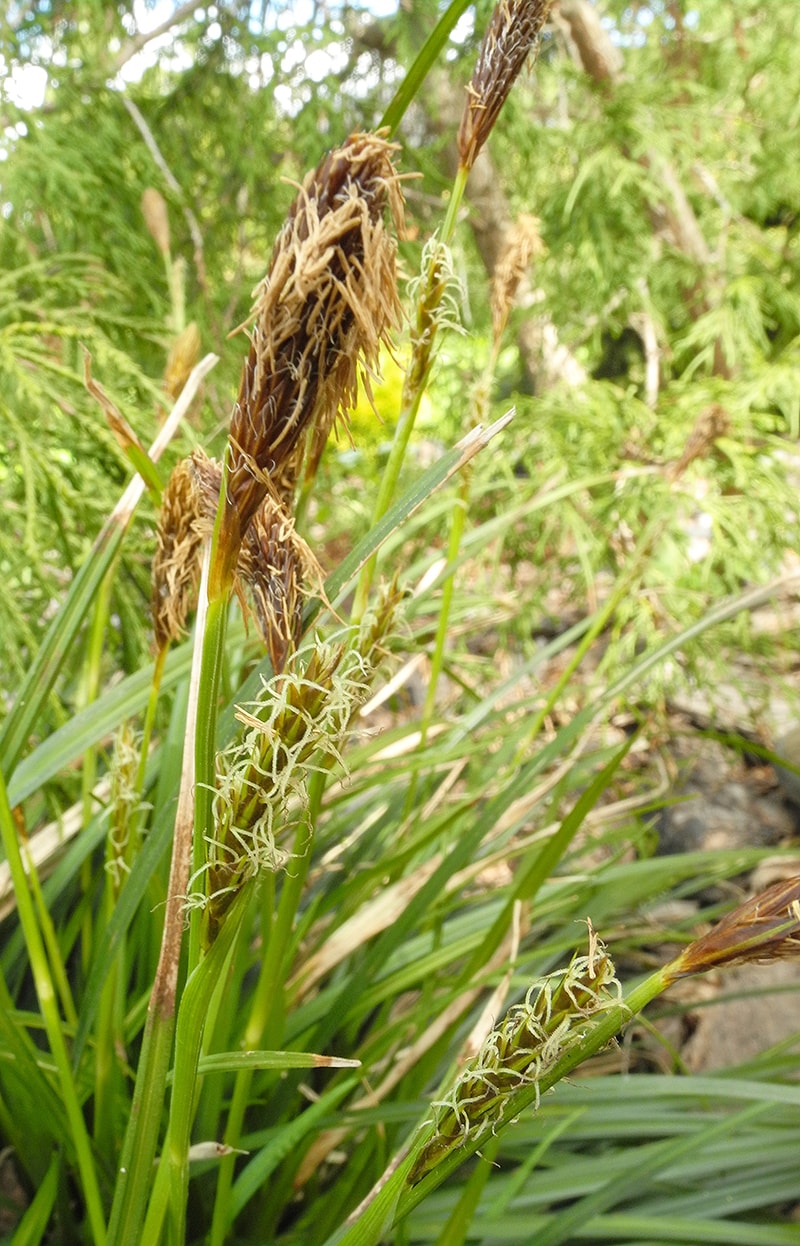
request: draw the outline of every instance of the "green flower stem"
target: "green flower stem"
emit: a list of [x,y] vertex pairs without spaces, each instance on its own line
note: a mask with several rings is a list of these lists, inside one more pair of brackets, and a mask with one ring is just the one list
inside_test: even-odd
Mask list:
[[[93,1137],[98,1153],[102,1155],[113,1154],[115,1121],[116,1090],[123,1089],[118,1083],[114,1086],[114,1074],[118,1069],[116,1053],[121,1049],[115,1025],[118,974],[125,961],[124,945],[105,983],[101,994],[95,1038],[95,1049],[93,1099]],[[94,604],[82,679],[80,704],[82,709],[96,701],[100,689],[103,646],[108,619],[111,588],[119,563],[117,555],[100,583]],[[95,804],[93,793],[97,774],[97,746],[91,746],[83,754],[82,787],[85,826],[91,821]],[[91,905],[86,905],[82,926],[81,948],[84,972],[88,973],[95,952],[96,918]],[[105,918],[100,928],[104,929],[113,909],[113,882],[107,874],[100,905]],[[93,887],[95,863],[88,856],[81,867],[81,885],[85,895]]]
[[[195,802],[194,833],[192,847],[192,877],[197,877],[205,864],[207,839],[213,833],[213,805],[216,782],[216,740],[220,682],[227,625],[229,598],[227,593],[209,603],[203,639],[202,662],[198,693],[195,745]],[[189,934],[189,974],[200,963],[202,910],[194,909],[190,915]]]
[[[136,779],[136,790],[141,799],[144,792],[145,778],[150,743],[152,736],[161,688],[163,674],[168,653],[168,647],[164,646],[156,655],[153,670],[153,676],[145,714],[139,764]],[[137,827],[141,817],[137,814],[136,819]]]
[[[447,562],[450,570],[444,582],[428,686],[420,724],[420,756],[424,753],[427,735],[434,712],[438,682],[443,668],[454,589],[454,568],[460,549],[465,526],[470,494],[471,469],[468,464],[462,471],[461,482],[451,515]],[[473,395],[470,428],[482,423],[488,414],[489,397],[500,351],[501,334],[494,338],[482,378]],[[406,816],[414,808],[418,774],[416,766],[412,772],[405,803]],[[454,231],[460,198],[454,195],[451,200],[451,210],[445,223],[445,230]],[[462,166],[458,172],[457,183],[466,181],[467,172]],[[461,194],[465,191],[462,183]]]
[[[290,865],[284,876],[277,912],[272,921],[270,913],[265,916],[269,926],[265,933],[265,952],[242,1043],[243,1050],[253,1050],[263,1046],[276,1000],[282,998],[284,988],[283,969],[298,907],[310,863],[313,831],[324,791],[326,775],[316,769],[309,780],[309,805],[307,817],[301,820],[296,833]],[[230,1154],[221,1161],[210,1238],[210,1246],[222,1246],[230,1226],[230,1203],[235,1157]],[[236,1077],[224,1139],[226,1145],[236,1148],[240,1139],[254,1071],[247,1069],[239,1072]],[[278,1042],[279,1035],[270,1032],[268,1044]]]
[[[205,861],[205,838],[212,823],[217,705],[229,597],[223,587],[213,601],[208,601],[209,566],[214,556],[213,548],[204,565],[198,612],[195,656],[191,681],[196,693],[187,713],[187,736],[182,789],[176,821],[175,841],[161,956],[154,986],[137,1077],[132,1114],[123,1151],[121,1170],[128,1170],[118,1185],[111,1224],[118,1237],[109,1236],[109,1246],[132,1246],[141,1239],[139,1235],[151,1185],[151,1165],[156,1150],[175,1022],[175,994],[182,937],[183,909],[191,862],[196,872]],[[193,913],[189,933],[189,978],[200,965],[200,913]]]
[[469,499],[469,480],[470,470],[468,465],[463,474],[458,496],[454,503],[451,520],[447,559],[450,571],[443,585],[442,596],[428,686],[421,722],[421,736],[420,753],[424,751],[428,728],[434,711],[437,686],[443,667],[449,629],[450,613],[454,588],[453,568],[459,553],[464,530]]
[[[451,513],[447,560],[450,569],[444,582],[428,685],[420,723],[420,746],[418,752],[420,756],[424,755],[428,732],[434,713],[438,683],[444,664],[454,587],[454,572],[465,527],[470,495],[471,466],[467,465],[462,471],[461,482]],[[499,353],[500,337],[494,340],[482,379],[474,394],[470,427],[480,424],[487,415],[488,399]],[[416,766],[412,771],[405,803],[406,816],[416,807],[416,790],[419,770]],[[450,227],[455,226],[455,216]]]
[[[177,1002],[179,960],[183,936],[184,909],[192,850],[195,802],[196,740],[209,727],[196,728],[203,701],[200,691],[205,679],[205,704],[216,708],[216,693],[209,690],[209,681],[218,679],[218,669],[212,664],[210,677],[206,673],[210,661],[207,634],[209,556],[205,556],[201,581],[185,733],[181,788],[175,818],[175,833],[160,957],[150,999],[131,1112],[120,1163],[109,1231],[108,1246],[137,1246],[152,1182],[152,1163],[156,1152],[174,1031]],[[209,728],[214,732],[214,714]]]
[[[476,1130],[474,1137],[466,1136],[451,1144],[434,1169],[413,1186],[409,1187],[408,1180],[416,1158],[435,1135],[436,1125],[429,1120],[419,1127],[411,1147],[395,1171],[354,1223],[341,1229],[328,1240],[325,1246],[375,1246],[400,1222],[446,1180],[449,1175],[486,1142],[486,1134]],[[535,1104],[541,1096],[587,1059],[602,1050],[632,1018],[671,984],[673,976],[670,966],[666,966],[632,989],[624,1002],[612,1006],[587,1022],[587,1026],[580,1039],[567,1049],[548,1071],[544,1072],[532,1083],[509,1095],[500,1120],[494,1127],[495,1134],[512,1122],[525,1110]]]
[[248,888],[243,888],[227,913],[217,936],[204,958],[187,980],[179,1006],[175,1045],[174,1076],[166,1141],[141,1238],[142,1242],[158,1242],[167,1202],[170,1208],[171,1241],[179,1245],[185,1241],[185,1224],[189,1174],[189,1153],[195,1106],[197,1098],[198,1064],[206,1021],[214,992],[225,975],[249,901]]
[[186,328],[185,290],[185,272],[181,263],[175,263],[168,249],[164,254],[165,271],[170,297],[170,312],[167,318],[167,326],[176,337]]
[[156,1152],[174,1031],[174,1014],[155,1009],[151,1003],[146,1022],[129,1123],[119,1165],[106,1246],[142,1246],[141,1228],[152,1183],[153,1158]]
[[[417,305],[417,325],[412,340],[412,355],[405,378],[399,418],[388,460],[382,476],[372,518],[373,526],[381,520],[391,504],[432,367],[437,330],[436,312],[444,292],[438,247],[432,253],[425,278],[420,287]],[[452,187],[447,215],[441,232],[441,245],[446,246],[452,237],[466,186],[467,170],[459,167]],[[378,560],[374,554],[362,568],[351,617],[356,621],[363,617]]]
[[[373,528],[384,515],[391,504],[402,467],[410,438],[419,411],[430,366],[429,362],[420,381],[420,387],[413,393],[406,395],[407,377],[400,414],[388,460],[382,476],[372,517]],[[373,554],[362,568],[354,600],[352,619],[357,622],[364,616],[377,564],[377,554]]]
[[[101,683],[101,668],[104,638],[108,617],[111,588],[119,560],[116,555],[99,585],[92,610],[87,645],[84,658],[78,708],[83,709],[97,699]],[[92,746],[84,753],[81,774],[82,799],[84,812],[83,823],[87,826],[97,805],[93,794],[97,778],[97,746]],[[91,905],[86,905],[81,926],[81,960],[84,973],[88,972],[93,957],[94,921]],[[88,857],[81,868],[81,887],[84,894],[90,891],[93,884],[93,863]]]
[[456,230],[458,215],[465,192],[469,171],[465,166],[460,165],[456,173],[451,191],[448,207],[442,229],[441,239],[445,246],[449,244]]
[[[123,1049],[118,1004],[120,983],[125,981],[126,952],[124,941],[103,986],[97,1017],[94,1069],[94,1109],[93,1134],[98,1153],[105,1155],[112,1154],[114,1146],[117,1105],[124,1100],[125,1090],[120,1073],[118,1053]],[[114,903],[109,879],[103,901],[105,916],[104,928],[110,918]]]
[[53,983],[27,877],[7,796],[5,781],[0,770],[0,835],[13,882],[20,922],[25,939],[36,989],[76,1154],[91,1236],[97,1246],[106,1246],[106,1233],[102,1203],[91,1146],[73,1077]]

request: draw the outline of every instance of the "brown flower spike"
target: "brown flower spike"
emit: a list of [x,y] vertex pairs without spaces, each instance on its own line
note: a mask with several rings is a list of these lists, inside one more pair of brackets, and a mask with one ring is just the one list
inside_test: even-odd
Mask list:
[[537,47],[540,33],[549,15],[553,0],[499,0],[482,43],[473,76],[467,89],[468,97],[458,135],[458,147],[461,166],[469,170],[489,136],[511,90],[528,57]]
[[671,980],[708,970],[716,966],[739,964],[751,961],[766,962],[800,956],[800,874],[780,881],[744,903],[723,918],[705,935],[692,942],[668,968]]
[[[200,574],[202,543],[211,537],[218,505],[222,474],[221,465],[198,449],[175,467],[164,491],[153,568],[152,616],[157,650],[181,636],[189,609],[193,606]],[[244,588],[249,590],[257,623],[267,648],[274,672],[282,671],[301,636],[304,584],[320,579],[321,571],[311,551],[296,532],[292,518],[281,504],[268,495],[254,514],[238,555],[234,587],[246,611]]]
[[397,148],[379,134],[353,134],[342,147],[330,152],[302,184],[276,244],[267,276],[256,291],[251,342],[231,422],[226,507],[220,538],[219,576],[223,586],[230,583],[241,543],[253,516],[269,491],[285,496],[298,478],[307,437],[312,436],[315,454],[337,418],[356,402],[359,363],[368,369],[376,367],[380,348],[399,319],[394,243],[384,228],[383,217],[388,206],[399,225],[402,220],[402,198],[392,158]]
[[297,646],[302,630],[303,583],[310,571],[316,571],[313,557],[295,531],[293,523],[280,504],[267,496],[253,518],[242,545],[237,566],[237,574],[250,590],[260,631],[267,647],[273,671],[277,673],[284,669],[287,659]]
[[199,577],[202,536],[200,525],[203,507],[193,457],[188,457],[176,465],[163,492],[157,535],[157,546],[153,561],[151,609],[156,647],[160,651],[182,634],[187,614],[195,594]]

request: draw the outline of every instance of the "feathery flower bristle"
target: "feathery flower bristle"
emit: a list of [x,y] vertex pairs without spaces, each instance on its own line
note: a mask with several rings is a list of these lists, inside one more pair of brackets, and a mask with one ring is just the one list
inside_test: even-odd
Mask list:
[[553,0],[498,0],[479,52],[477,63],[467,91],[468,95],[458,134],[458,149],[461,166],[469,170],[489,136],[515,81],[529,56],[538,46],[539,35],[549,15]]
[[231,422],[226,511],[221,537],[228,574],[251,520],[275,479],[286,493],[300,469],[303,441],[311,434],[316,455],[336,419],[356,403],[359,363],[369,369],[377,366],[380,347],[399,320],[394,244],[382,221],[387,207],[399,224],[402,220],[402,195],[392,159],[397,147],[379,134],[353,134],[343,146],[329,153],[301,186],[275,246],[268,274],[256,291],[251,342]]
[[241,740],[219,755],[213,839],[209,842],[208,890],[194,899],[208,909],[208,938],[212,939],[234,895],[248,880],[264,870],[276,870],[286,864],[289,855],[283,844],[301,820],[308,800],[308,778],[313,771],[344,764],[341,752],[354,716],[367,699],[374,676],[384,656],[383,642],[391,626],[401,593],[392,585],[358,628],[346,629],[340,643],[316,643],[290,656],[282,673],[265,682],[259,699],[235,711],[246,730]]

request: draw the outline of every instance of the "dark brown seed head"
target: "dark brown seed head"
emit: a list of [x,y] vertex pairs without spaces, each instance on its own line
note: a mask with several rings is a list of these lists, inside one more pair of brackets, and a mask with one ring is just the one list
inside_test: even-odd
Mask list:
[[705,935],[691,943],[670,966],[670,976],[674,979],[706,971],[716,966],[740,964],[749,961],[765,962],[782,959],[800,957],[800,874],[772,885],[728,914]]
[[399,222],[403,215],[398,177],[392,159],[397,147],[378,134],[355,134],[341,147],[328,154],[300,188],[275,247],[268,274],[256,291],[250,346],[231,423],[227,510],[223,532],[229,566],[252,518],[270,487],[280,480],[282,495],[291,483],[285,479],[288,467],[297,479],[304,440],[310,435],[317,454],[336,419],[356,402],[359,363],[373,369],[377,364],[381,342],[386,340],[399,317],[394,244],[382,223],[387,206]]
[[553,0],[499,0],[493,12],[467,92],[468,96],[458,135],[459,156],[462,167],[470,169],[486,141],[511,90],[528,57],[537,47],[540,33],[549,15]]

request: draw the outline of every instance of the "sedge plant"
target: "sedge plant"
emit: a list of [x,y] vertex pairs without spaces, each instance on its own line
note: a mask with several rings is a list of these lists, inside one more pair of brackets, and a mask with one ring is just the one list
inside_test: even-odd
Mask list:
[[[611,708],[697,635],[763,600],[765,588],[719,605],[683,634],[669,636],[557,719],[558,699],[576,690],[578,662],[636,580],[662,529],[650,524],[607,603],[480,690],[471,664],[449,645],[484,609],[480,592],[455,578],[461,566],[490,565],[511,526],[558,505],[587,482],[558,482],[468,531],[467,506],[483,491],[478,455],[455,500],[435,494],[509,423],[506,415],[491,422],[493,376],[516,282],[538,243],[533,222],[521,221],[494,282],[492,353],[459,441],[403,491],[398,488],[420,402],[453,310],[449,255],[468,174],[547,19],[551,4],[501,0],[492,17],[468,92],[459,138],[460,162],[441,232],[426,248],[411,299],[409,359],[394,441],[366,537],[326,576],[305,519],[328,438],[403,327],[394,231],[403,227],[401,152],[389,129],[354,134],[326,154],[299,187],[255,297],[246,356],[222,459],[195,448],[162,484],[154,465],[213,358],[198,366],[149,454],[86,374],[161,506],[151,594],[155,657],[150,667],[105,690],[94,680],[83,712],[26,755],[26,744],[89,605],[104,619],[104,585],[145,483],[141,475],[110,520],[32,667],[1,738],[0,825],[17,921],[0,961],[0,1122],[28,1194],[16,1221],[20,1241],[155,1242],[365,1243],[426,1237],[418,1210],[453,1188],[440,1241],[464,1240],[485,1186],[507,1200],[485,1164],[473,1168],[462,1193],[446,1183],[478,1152],[491,1160],[550,1089],[610,1043],[634,1015],[679,979],[735,960],[797,955],[799,922],[797,878],[770,889],[691,942],[663,967],[628,988],[591,924],[587,951],[574,954],[578,920],[614,928],[629,954],[645,945],[635,915],[665,892],[727,880],[760,860],[760,850],[651,858],[637,814],[656,799],[621,783],[634,741],[603,729]],[[94,768],[113,733],[108,775],[89,783],[58,858],[17,818],[74,758],[88,752]],[[628,1188],[616,1172],[602,1195],[590,1192],[542,1225],[542,1241],[565,1241]],[[426,649],[433,655],[421,712],[374,725]],[[423,537],[438,520],[448,526],[445,579]],[[464,6],[452,4],[421,60],[427,62]],[[648,1154],[653,1174],[679,1158],[673,1143]],[[555,692],[544,692],[550,662],[565,664]],[[721,1120],[693,1138],[697,1147],[725,1132]],[[460,694],[441,710],[445,673]]]

